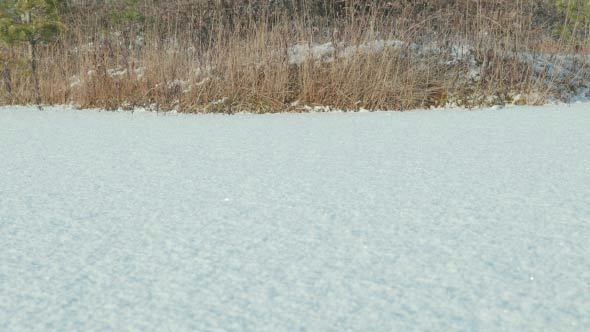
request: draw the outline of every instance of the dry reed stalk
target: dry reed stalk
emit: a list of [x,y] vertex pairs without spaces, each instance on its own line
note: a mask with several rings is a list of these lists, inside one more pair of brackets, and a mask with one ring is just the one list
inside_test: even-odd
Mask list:
[[[539,103],[551,97],[566,98],[563,89],[577,90],[590,75],[584,51],[589,48],[588,38],[551,37],[550,25],[539,18],[540,7],[533,0],[476,2],[469,1],[407,2],[375,1],[380,5],[366,6],[367,2],[349,0],[324,9],[318,0],[278,9],[259,1],[177,1],[157,5],[147,0],[141,10],[148,19],[115,26],[105,23],[109,7],[77,7],[66,17],[68,32],[58,42],[40,48],[41,95],[45,104],[73,104],[83,108],[130,109],[136,107],[187,112],[257,112],[302,111],[305,105],[322,105],[345,109],[407,109],[440,106],[450,103],[472,106],[509,102]],[[14,61],[10,69],[10,95],[5,88],[0,93],[0,104],[24,104],[34,102],[30,73],[22,63]],[[300,62],[293,60],[293,47],[313,48]],[[329,45],[329,51],[317,57],[312,54],[319,44]],[[382,47],[375,51],[377,44],[396,40],[396,44]],[[24,55],[25,49],[13,49],[16,58]],[[514,101],[515,96],[534,96],[521,99]],[[544,54],[543,62],[536,59]]]

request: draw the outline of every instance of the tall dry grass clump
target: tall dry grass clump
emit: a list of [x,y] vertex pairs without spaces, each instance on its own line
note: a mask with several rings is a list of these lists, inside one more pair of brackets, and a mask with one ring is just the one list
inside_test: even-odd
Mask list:
[[[84,108],[129,109],[141,107],[157,110],[177,110],[183,112],[258,112],[303,111],[318,105],[346,109],[394,109],[401,110],[454,104],[472,106],[506,103],[540,103],[550,98],[565,99],[583,90],[589,76],[587,30],[581,29],[575,34],[556,33],[556,27],[563,18],[550,3],[536,0],[502,1],[439,0],[435,1],[269,1],[257,0],[231,1],[146,0],[109,2],[77,1],[65,8],[62,15],[67,31],[56,41],[40,47],[41,100],[47,104],[72,104]],[[2,49],[4,68],[11,68],[3,83],[10,82],[11,92],[1,89],[0,104],[33,104],[30,72],[22,62],[25,50],[15,46]]]

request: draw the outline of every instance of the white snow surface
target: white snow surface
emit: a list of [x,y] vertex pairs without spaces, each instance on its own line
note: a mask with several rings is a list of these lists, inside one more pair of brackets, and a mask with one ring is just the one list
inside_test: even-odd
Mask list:
[[[327,62],[333,61],[335,54],[343,58],[347,58],[357,54],[371,54],[378,53],[389,47],[401,48],[406,46],[407,44],[398,40],[386,40],[378,39],[373,41],[361,43],[358,45],[353,46],[339,45],[337,47],[331,42],[320,44],[296,44],[288,49],[289,63],[292,64],[302,64],[310,59],[319,60],[323,60]],[[412,48],[417,48],[417,45],[411,45]]]
[[566,106],[516,107],[498,110],[256,115],[158,115],[154,113],[105,112],[50,109],[42,112],[27,108],[0,108],[0,331],[121,331],[126,330],[267,331],[590,331],[590,103]]

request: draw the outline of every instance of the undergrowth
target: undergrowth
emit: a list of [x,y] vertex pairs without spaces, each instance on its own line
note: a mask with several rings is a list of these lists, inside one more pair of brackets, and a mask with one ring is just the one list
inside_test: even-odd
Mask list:
[[[343,109],[401,110],[456,105],[471,107],[506,103],[539,104],[551,99],[565,100],[584,91],[589,78],[587,29],[578,27],[575,34],[556,33],[566,18],[550,2],[533,0],[501,1],[438,0],[434,1],[229,1],[147,1],[74,1],[62,9],[61,16],[66,30],[58,39],[39,46],[40,93],[43,104],[72,104],[82,108],[176,110],[180,112],[302,112],[321,106]],[[3,89],[0,93],[0,104],[29,104],[35,102],[30,69],[26,62],[27,50],[23,45],[3,45],[1,55]]]

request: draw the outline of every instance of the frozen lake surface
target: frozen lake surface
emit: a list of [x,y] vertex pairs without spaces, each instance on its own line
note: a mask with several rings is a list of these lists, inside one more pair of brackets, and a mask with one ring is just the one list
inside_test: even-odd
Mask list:
[[427,111],[400,113],[163,116],[150,113],[124,113],[0,108],[0,331],[104,330],[355,331],[590,331],[590,103],[567,106],[528,107],[477,111]]

